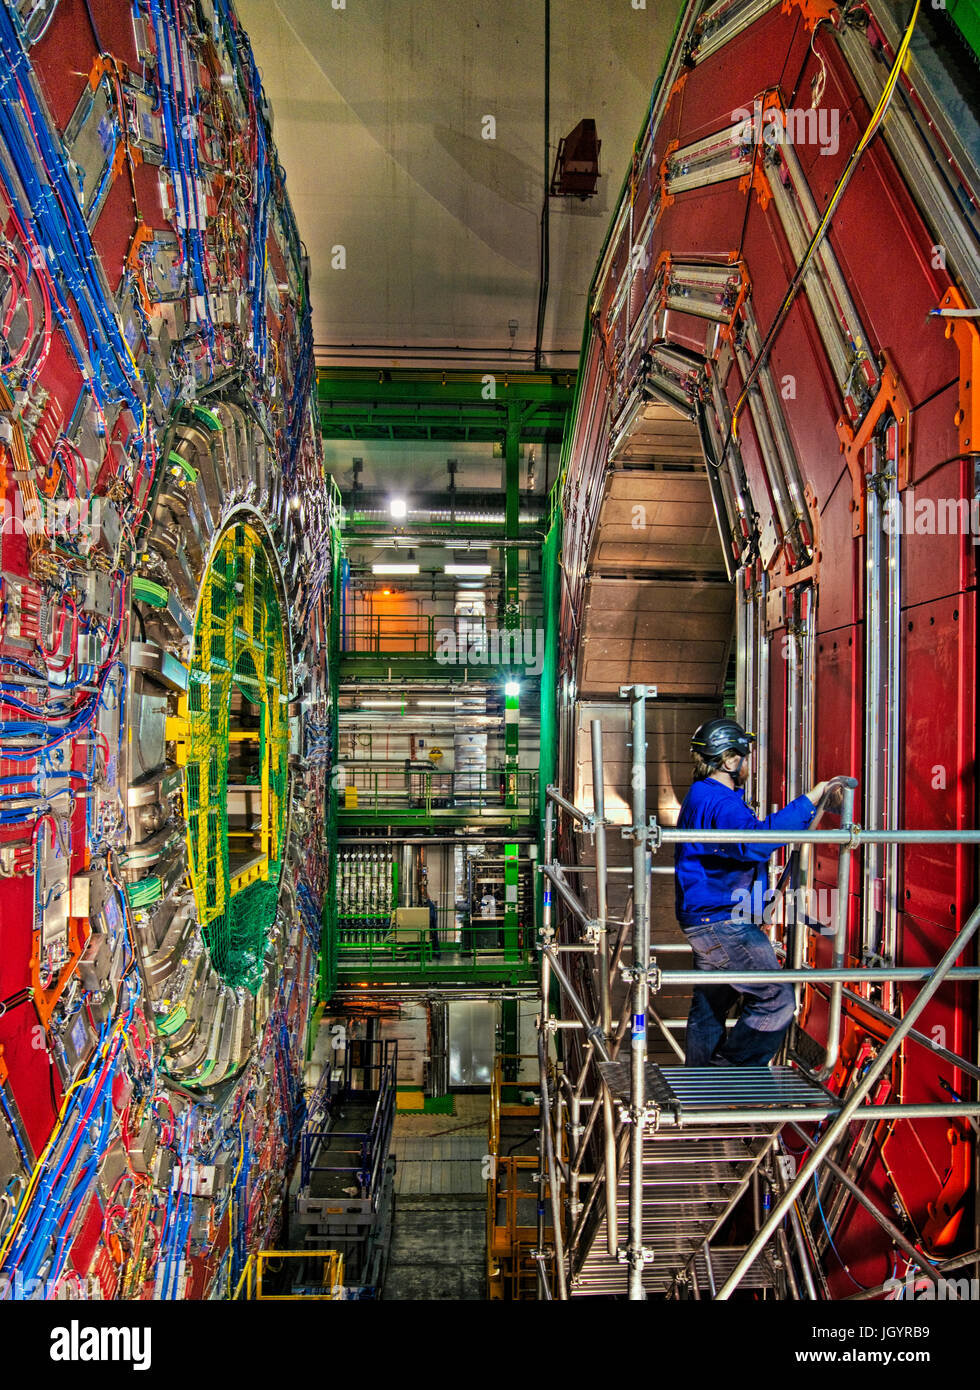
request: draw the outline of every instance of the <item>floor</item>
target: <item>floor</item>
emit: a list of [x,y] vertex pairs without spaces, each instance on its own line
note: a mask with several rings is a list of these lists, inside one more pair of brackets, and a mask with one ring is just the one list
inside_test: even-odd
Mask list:
[[483,1301],[486,1297],[486,1181],[483,1163],[488,1144],[487,1126],[490,1098],[486,1095],[458,1095],[454,1115],[402,1115],[395,1118],[391,1149],[396,1158],[395,1207],[391,1247],[383,1294],[384,1301]]

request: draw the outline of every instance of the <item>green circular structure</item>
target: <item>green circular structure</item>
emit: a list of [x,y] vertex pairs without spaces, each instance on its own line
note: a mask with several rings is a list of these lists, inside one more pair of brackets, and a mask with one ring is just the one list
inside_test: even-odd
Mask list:
[[178,760],[184,764],[184,797],[190,874],[198,916],[213,966],[226,984],[256,993],[263,980],[266,948],[276,907],[284,847],[287,802],[288,726],[288,664],[286,636],[273,558],[257,526],[241,518],[232,520],[215,544],[201,583],[195,623],[188,689],[179,708]]

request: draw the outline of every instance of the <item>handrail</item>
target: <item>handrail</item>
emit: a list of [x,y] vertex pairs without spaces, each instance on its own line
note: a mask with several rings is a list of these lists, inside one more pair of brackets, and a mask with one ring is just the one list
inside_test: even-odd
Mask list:
[[[235,1288],[229,1296],[229,1301],[298,1301],[302,1300],[335,1301],[343,1298],[344,1256],[337,1250],[314,1250],[294,1251],[262,1250],[252,1252],[247,1259]],[[322,1276],[316,1285],[318,1292],[277,1294],[264,1292],[264,1264],[287,1261],[301,1262],[304,1266],[320,1263],[322,1267]]]
[[[441,771],[421,768],[379,771],[359,770],[356,761],[345,765],[345,786],[336,789],[340,810],[355,810],[359,813],[403,810],[430,813],[434,810],[464,811],[487,808],[518,812],[530,810],[536,803],[537,771],[529,769],[492,768],[480,771]],[[356,805],[344,806],[348,789],[356,793]],[[402,785],[382,785],[382,778],[389,782],[401,780]]]

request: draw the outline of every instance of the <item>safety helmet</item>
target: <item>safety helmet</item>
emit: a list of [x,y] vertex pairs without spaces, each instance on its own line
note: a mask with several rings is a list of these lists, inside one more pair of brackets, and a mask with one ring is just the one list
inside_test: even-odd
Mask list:
[[718,762],[728,751],[735,751],[743,757],[748,755],[755,740],[755,734],[746,731],[735,719],[723,717],[710,720],[699,726],[692,737],[691,748],[707,762]]

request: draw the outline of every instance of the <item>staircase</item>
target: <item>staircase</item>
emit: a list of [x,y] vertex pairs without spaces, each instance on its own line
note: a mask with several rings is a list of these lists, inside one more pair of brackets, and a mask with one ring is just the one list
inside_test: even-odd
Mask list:
[[[689,1283],[694,1296],[711,1298],[732,1271],[744,1247],[711,1245],[786,1122],[783,1117],[787,1110],[807,1110],[826,1101],[825,1092],[790,1067],[702,1068],[662,1067],[649,1063],[646,1069],[646,1096],[660,1108],[660,1123],[646,1132],[644,1147],[643,1245],[654,1254],[644,1270],[643,1285],[648,1295],[666,1295]],[[627,1294],[627,1263],[608,1253],[604,1199],[597,1202],[594,1233],[587,1231],[572,1262],[571,1297],[608,1297]],[[629,1105],[629,1062],[600,1063],[601,1072],[616,1101]],[[619,1251],[625,1251],[628,1229],[629,1163],[621,1166],[617,1195]],[[774,1287],[775,1270],[764,1252],[743,1280],[741,1288]],[[773,1110],[773,1119],[759,1120],[758,1111]],[[753,1113],[751,1121],[740,1121],[739,1112]]]

